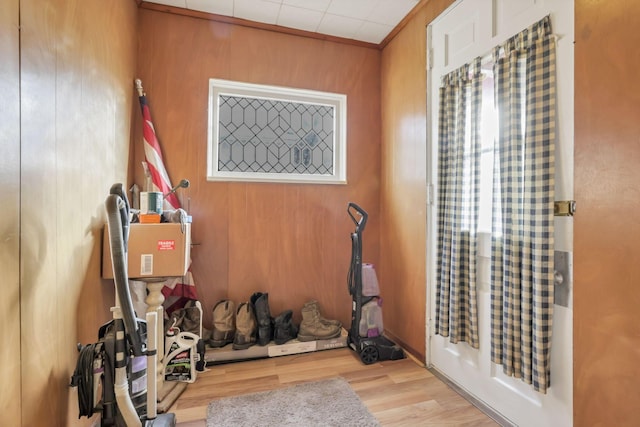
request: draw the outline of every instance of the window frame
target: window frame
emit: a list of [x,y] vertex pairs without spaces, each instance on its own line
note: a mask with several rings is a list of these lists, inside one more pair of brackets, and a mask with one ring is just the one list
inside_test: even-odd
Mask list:
[[[219,79],[209,79],[208,130],[207,157],[207,181],[275,182],[282,183],[331,184],[347,184],[347,146],[346,131],[347,97],[343,94],[241,82]],[[278,102],[313,105],[333,108],[333,174],[279,172],[225,171],[219,169],[220,96],[226,96],[244,98],[251,100],[266,100]]]

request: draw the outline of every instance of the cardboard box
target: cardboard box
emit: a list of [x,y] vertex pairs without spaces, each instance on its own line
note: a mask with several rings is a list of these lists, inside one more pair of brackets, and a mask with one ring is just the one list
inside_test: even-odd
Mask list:
[[[186,274],[190,260],[190,248],[191,242],[190,238],[191,224],[167,223],[151,224],[131,223],[128,245],[128,277],[134,279],[182,276]],[[108,227],[105,225],[103,232],[102,277],[112,279],[113,275]]]

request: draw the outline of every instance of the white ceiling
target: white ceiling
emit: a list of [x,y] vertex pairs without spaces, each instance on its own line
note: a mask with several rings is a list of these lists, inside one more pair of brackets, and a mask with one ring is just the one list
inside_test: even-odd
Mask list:
[[420,0],[145,0],[145,2],[161,4],[264,23],[378,44],[382,41],[413,8]]

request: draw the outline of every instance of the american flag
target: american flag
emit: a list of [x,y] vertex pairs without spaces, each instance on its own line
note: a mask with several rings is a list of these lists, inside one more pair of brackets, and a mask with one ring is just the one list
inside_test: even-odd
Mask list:
[[145,159],[151,176],[154,191],[158,191],[165,195],[163,209],[177,209],[181,207],[180,202],[175,193],[170,193],[172,186],[165,167],[161,150],[151,118],[149,107],[146,98],[146,94],[143,92],[140,80],[136,80],[136,84],[138,89],[143,121],[143,132]]
[[184,307],[189,300],[197,300],[198,297],[190,268],[186,276],[167,280],[162,290],[162,293],[165,298],[163,305],[165,312],[169,315],[174,311]]
[[[150,111],[146,98],[146,94],[143,91],[141,82],[138,78],[135,82],[139,97],[142,112],[143,124],[143,132],[145,159],[152,179],[154,191],[159,191],[166,195],[164,199],[163,209],[177,209],[181,207],[180,201],[174,193],[170,193],[172,187],[164,163],[160,147],[151,118]],[[184,306],[189,299],[196,300],[198,298],[190,267],[186,276],[167,280],[163,288],[162,293],[165,297],[165,302],[163,305],[167,314],[171,314],[171,312]]]

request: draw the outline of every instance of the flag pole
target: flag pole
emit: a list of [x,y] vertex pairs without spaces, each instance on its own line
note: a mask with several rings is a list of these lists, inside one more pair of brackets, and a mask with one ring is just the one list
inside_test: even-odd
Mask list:
[[141,79],[135,79],[135,86],[139,97],[145,96],[145,94],[143,90]]
[[[148,104],[146,99],[146,95],[143,89],[141,79],[135,79],[135,86],[138,93],[143,119],[142,125],[143,129],[143,142],[145,157],[152,183],[156,190],[162,193],[164,201],[163,206],[165,210],[181,208],[181,204],[175,193],[170,193],[172,186],[167,172],[165,167],[159,142],[155,133],[154,127],[152,123]],[[146,191],[152,191],[150,188]]]
[[[142,164],[145,176],[145,184],[144,188],[146,192],[152,191],[152,180],[150,172],[147,165],[147,161],[143,161]],[[146,96],[143,90],[142,83],[141,79],[135,79],[134,84],[135,82],[135,87],[138,93],[139,98]]]
[[[144,280],[148,293],[146,300],[148,313],[157,313],[157,330],[156,349],[158,353],[156,375],[157,409],[165,413],[186,387],[186,383],[165,382],[164,363],[165,344],[164,339],[164,309],[163,305],[165,300],[162,290],[166,285],[166,278]],[[141,79],[135,79],[135,85],[138,95],[142,112],[143,142],[145,155],[145,159],[142,163],[145,173],[147,191],[152,191],[152,182],[162,193],[172,188],[163,161],[159,144],[151,120],[150,114],[142,84]],[[169,203],[172,208],[180,207],[177,197],[173,194],[174,199],[164,201]]]
[[[164,164],[159,141],[156,135],[145,93],[140,79],[135,79],[135,85],[139,98],[142,114],[143,142],[145,157],[143,163],[147,180],[152,182],[147,191],[154,191],[151,187],[155,187],[155,191],[162,191],[164,199],[164,209],[178,209],[181,205],[174,191]],[[145,301],[148,305],[148,310],[154,311],[158,313],[157,319],[164,319],[165,292],[169,294],[172,307],[178,306],[178,301],[172,301],[178,293],[190,299],[197,300],[197,294],[190,268],[185,278],[175,278],[156,282],[152,279],[145,279],[148,295]],[[186,387],[187,383],[183,382],[164,381],[164,359],[164,339],[164,328],[159,326],[157,343],[158,361],[157,380],[158,402],[158,410],[165,413]],[[184,187],[181,180],[180,187]]]

